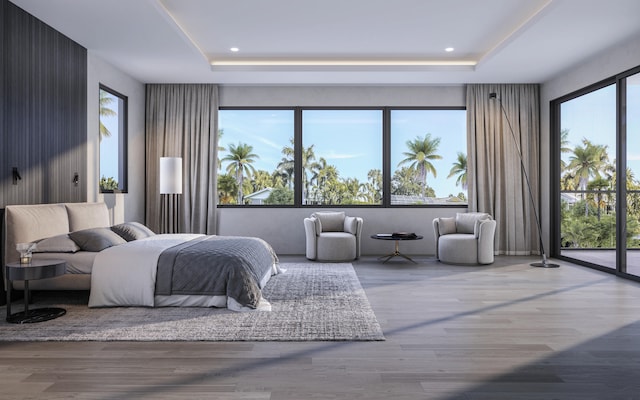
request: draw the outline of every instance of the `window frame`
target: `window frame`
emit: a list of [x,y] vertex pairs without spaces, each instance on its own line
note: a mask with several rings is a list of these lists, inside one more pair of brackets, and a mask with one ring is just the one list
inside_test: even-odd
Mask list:
[[[102,180],[100,142],[100,131],[98,133],[99,137],[98,152],[98,191],[100,194],[113,193],[128,193],[128,96],[118,92],[101,83],[99,85],[99,92],[104,91],[119,99],[118,110],[118,125],[119,129],[118,134],[118,189],[103,189],[100,185],[101,178]],[[99,108],[98,113],[99,121],[98,128],[100,129],[101,117]]]
[[[626,237],[627,197],[626,179],[627,157],[626,104],[626,89],[625,84],[627,78],[640,73],[640,66],[635,67],[599,81],[557,98],[550,101],[550,146],[551,168],[550,173],[551,181],[550,200],[551,208],[549,225],[551,234],[551,256],[555,258],[605,272],[615,274],[633,280],[640,281],[640,277],[627,273],[626,240],[619,240]],[[616,158],[616,179],[615,196],[616,218],[616,268],[610,268],[597,263],[566,256],[561,254],[561,198],[560,166],[561,154],[561,107],[563,103],[612,85],[615,87],[616,95],[616,148],[613,153]]]
[[[218,111],[231,110],[292,110],[294,115],[294,157],[295,161],[294,174],[294,205],[260,205],[216,204],[220,208],[315,208],[319,209],[326,208],[371,208],[375,209],[390,208],[443,208],[464,209],[468,208],[468,202],[463,204],[391,204],[391,180],[392,176],[391,155],[391,110],[466,110],[466,106],[386,106],[382,107],[372,106],[282,106],[271,107],[263,106],[219,106]],[[301,160],[302,156],[302,124],[302,114],[304,110],[380,110],[382,114],[382,200],[381,204],[326,205],[328,204],[314,205],[302,204],[302,178],[303,168]],[[468,148],[465,144],[465,153]]]

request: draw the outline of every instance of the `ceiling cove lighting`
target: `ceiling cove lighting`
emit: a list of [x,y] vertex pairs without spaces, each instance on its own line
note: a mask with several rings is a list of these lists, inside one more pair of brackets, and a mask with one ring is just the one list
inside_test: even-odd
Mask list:
[[438,61],[416,60],[217,60],[210,62],[211,69],[215,71],[228,70],[252,70],[269,69],[273,70],[280,69],[298,68],[319,69],[349,69],[353,68],[376,69],[402,68],[413,69],[445,69],[474,70],[477,63],[476,61]]

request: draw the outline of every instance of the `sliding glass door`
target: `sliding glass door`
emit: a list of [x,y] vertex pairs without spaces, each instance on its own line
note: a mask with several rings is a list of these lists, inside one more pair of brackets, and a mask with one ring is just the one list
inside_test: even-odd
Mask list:
[[616,268],[616,219],[614,179],[615,175],[616,143],[616,94],[615,85],[609,85],[566,101],[560,104],[561,159],[559,175],[561,203],[560,236],[561,255],[611,268]]
[[640,277],[640,67],[559,99],[552,101],[555,142],[553,151],[554,157],[554,217],[552,223],[554,227],[553,256],[600,269]]

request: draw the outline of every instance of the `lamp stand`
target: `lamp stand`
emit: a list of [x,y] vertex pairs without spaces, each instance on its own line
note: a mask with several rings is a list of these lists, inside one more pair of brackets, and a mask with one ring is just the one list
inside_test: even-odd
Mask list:
[[547,268],[558,268],[559,264],[552,263],[548,262],[544,248],[544,242],[543,242],[541,225],[538,213],[535,204],[534,198],[524,163],[522,154],[509,119],[500,98],[498,98],[495,92],[489,93],[489,99],[496,99],[506,120],[515,146],[519,157],[522,172],[525,178],[525,182],[527,186],[537,228],[542,258],[542,262],[536,262],[529,264],[534,267]]
[[180,233],[180,220],[179,209],[180,211],[179,202],[179,194],[172,193],[170,194],[162,194],[163,202],[164,214],[165,216],[162,225],[161,229],[163,233]]

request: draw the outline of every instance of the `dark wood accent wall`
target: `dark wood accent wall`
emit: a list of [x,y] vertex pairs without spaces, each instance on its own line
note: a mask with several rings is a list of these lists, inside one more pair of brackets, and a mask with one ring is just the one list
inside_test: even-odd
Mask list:
[[[2,134],[0,156],[0,207],[11,204],[30,204],[87,201],[87,54],[86,49],[13,4],[6,0],[0,0],[0,53],[2,57],[0,64],[0,121]],[[15,181],[13,171],[16,167],[21,179]],[[74,183],[74,177],[77,172],[78,180]]]

